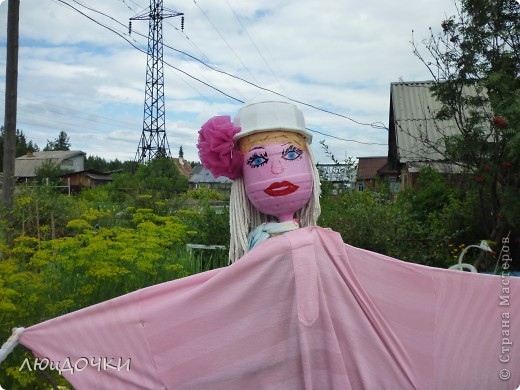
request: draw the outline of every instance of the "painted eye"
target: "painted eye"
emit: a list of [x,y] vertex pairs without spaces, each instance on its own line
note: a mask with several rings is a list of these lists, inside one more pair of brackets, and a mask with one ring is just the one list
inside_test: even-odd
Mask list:
[[303,150],[298,148],[291,144],[288,148],[283,151],[282,156],[285,160],[295,160],[298,158],[300,158],[303,153]]
[[252,168],[256,168],[260,167],[264,165],[268,162],[267,153],[264,153],[260,155],[255,153],[248,159],[246,163]]

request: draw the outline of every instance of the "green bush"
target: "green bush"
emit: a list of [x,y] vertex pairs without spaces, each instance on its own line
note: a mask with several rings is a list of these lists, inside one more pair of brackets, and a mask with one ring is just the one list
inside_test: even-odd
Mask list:
[[474,244],[486,238],[475,217],[477,206],[477,195],[474,191],[460,189],[448,182],[445,177],[431,170],[426,170],[421,173],[417,188],[401,192],[393,201],[383,187],[376,191],[348,192],[337,196],[329,195],[322,199],[322,214],[319,220],[320,226],[329,227],[340,233],[346,243],[408,261],[433,266],[445,268],[455,263],[460,249],[467,245]]
[[[95,227],[94,222],[101,212],[96,209],[90,209],[77,219],[69,221],[67,225],[74,235],[43,241],[27,236],[19,236],[11,250],[4,246],[0,247],[6,259],[0,262],[0,335],[4,341],[9,336],[8,330],[18,326],[27,326],[128,293],[134,290],[189,275],[182,264],[190,265],[191,260],[185,248],[185,243],[189,238],[188,228],[176,216],[159,216],[147,209],[138,209],[131,213],[132,227]],[[45,381],[34,372],[20,372],[19,368],[23,360],[23,349],[19,349],[11,358],[0,366],[0,376],[3,385],[10,389],[17,388],[42,388]],[[48,374],[55,380],[61,380],[52,373]]]

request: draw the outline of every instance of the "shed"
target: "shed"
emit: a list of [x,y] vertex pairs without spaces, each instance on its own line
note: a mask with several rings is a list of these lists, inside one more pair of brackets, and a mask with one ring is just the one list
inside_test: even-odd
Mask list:
[[81,171],[69,173],[60,176],[62,178],[63,184],[70,187],[71,192],[78,192],[84,188],[93,188],[98,186],[107,184],[112,182],[112,176],[109,174],[90,169]]
[[33,152],[28,152],[26,155],[16,158],[15,163],[15,177],[18,179],[31,179],[35,177],[38,169],[44,164],[50,162],[59,166],[62,170],[66,170],[74,172],[84,171],[85,152],[77,150],[73,151],[55,151]]
[[356,189],[359,191],[363,191],[370,188],[371,189],[375,188],[377,182],[381,180],[383,176],[380,170],[386,167],[388,161],[388,157],[384,156],[374,156],[370,157],[358,157],[358,163],[356,179]]

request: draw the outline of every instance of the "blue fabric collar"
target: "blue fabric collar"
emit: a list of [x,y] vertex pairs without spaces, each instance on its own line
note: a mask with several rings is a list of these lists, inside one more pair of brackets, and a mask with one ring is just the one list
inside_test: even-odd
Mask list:
[[299,228],[299,224],[296,220],[293,220],[280,223],[274,222],[268,223],[264,223],[258,226],[248,234],[248,249],[250,250],[259,243],[273,236],[279,235],[287,232],[295,230]]

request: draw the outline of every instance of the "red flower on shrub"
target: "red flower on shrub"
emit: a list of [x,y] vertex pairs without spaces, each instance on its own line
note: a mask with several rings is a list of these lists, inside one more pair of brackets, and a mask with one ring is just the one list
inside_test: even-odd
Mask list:
[[442,28],[445,33],[449,30],[454,26],[454,21],[450,19],[449,19],[442,21],[441,26]]
[[497,128],[502,129],[506,128],[507,126],[507,121],[501,116],[494,116],[491,121]]
[[505,161],[502,163],[502,167],[505,169],[509,169],[512,168],[512,163],[510,162]]

